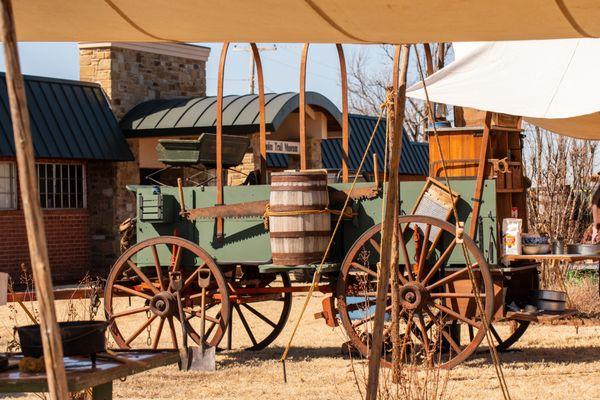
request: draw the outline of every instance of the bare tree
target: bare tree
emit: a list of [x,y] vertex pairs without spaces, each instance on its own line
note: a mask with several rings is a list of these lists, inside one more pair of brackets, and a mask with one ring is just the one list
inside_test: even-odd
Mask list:
[[548,234],[553,238],[561,237],[569,241],[579,241],[585,229],[590,223],[589,199],[594,186],[591,177],[594,171],[597,146],[596,142],[575,139],[554,134],[538,127],[527,125],[526,130],[528,134],[524,161],[525,175],[531,178],[531,186],[527,197],[529,225],[530,230]]
[[[379,65],[376,69],[369,65],[370,60],[365,51],[358,52],[350,61],[349,70],[349,91],[350,97],[349,101],[352,112],[368,115],[378,115],[380,111],[380,106],[385,100],[387,88],[391,86],[391,82],[394,46],[386,45],[380,45],[380,54]],[[422,129],[427,121],[424,102],[407,99],[405,114],[404,127],[412,140],[426,140]],[[424,71],[426,70],[428,75],[444,67],[451,44],[444,44],[422,45],[418,46],[418,59]],[[414,52],[411,56],[409,68],[409,85],[420,80],[416,64],[417,56]],[[446,113],[446,107],[436,107],[436,117],[444,117]]]

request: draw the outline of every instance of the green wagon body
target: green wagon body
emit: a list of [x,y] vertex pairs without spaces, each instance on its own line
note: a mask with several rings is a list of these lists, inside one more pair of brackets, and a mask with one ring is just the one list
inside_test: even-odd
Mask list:
[[[271,255],[269,233],[265,228],[261,217],[230,218],[224,220],[224,239],[219,243],[215,242],[215,219],[210,218],[191,221],[179,215],[180,210],[178,188],[163,186],[131,186],[130,190],[135,193],[137,200],[137,242],[160,236],[179,236],[196,243],[210,254],[218,264],[265,265],[271,263]],[[356,218],[344,220],[341,231],[336,237],[335,245],[328,259],[334,266],[342,261],[344,256],[360,235],[373,226],[381,222],[382,196],[369,200],[355,200],[353,207],[357,214]],[[496,248],[498,242],[495,183],[492,179],[485,182],[483,200],[476,238],[479,247],[490,265],[499,263]],[[269,185],[254,185],[252,186],[224,186],[224,204],[235,204],[269,199]],[[214,206],[216,197],[216,187],[183,187],[185,205],[188,209]],[[470,227],[471,201],[475,185],[473,180],[452,180],[452,189],[461,195],[457,206],[462,221],[468,215],[465,226]],[[424,185],[423,181],[409,181],[400,184],[402,214],[410,214],[417,198]],[[141,266],[154,265],[150,250],[139,253],[137,261]],[[449,264],[464,264],[464,259],[457,246],[449,260]],[[159,248],[159,256],[162,264],[168,265],[172,253],[165,248]],[[348,189],[350,184],[330,184],[335,190]],[[439,250],[445,248],[447,238],[442,237],[437,247]],[[373,185],[371,183],[359,183],[356,187]],[[198,265],[187,259],[186,265]]]

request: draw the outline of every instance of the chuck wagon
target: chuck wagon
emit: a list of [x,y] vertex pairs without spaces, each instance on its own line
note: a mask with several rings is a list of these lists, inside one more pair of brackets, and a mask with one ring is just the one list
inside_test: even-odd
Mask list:
[[[223,169],[238,164],[248,147],[247,137],[222,135],[222,84],[218,92],[216,135],[205,133],[197,140],[163,140],[159,145],[160,159],[172,168],[202,165],[216,170],[216,185],[130,185],[137,201],[136,242],[123,253],[112,268],[105,287],[105,311],[115,343],[121,348],[158,348],[167,336],[174,348],[181,340],[181,324],[193,342],[229,349],[259,350],[269,345],[281,334],[290,313],[293,293],[308,292],[312,285],[290,281],[291,270],[321,271],[322,278],[316,289],[325,294],[322,313],[316,314],[332,327],[341,323],[354,348],[366,356],[369,349],[376,296],[384,183],[379,181],[377,172],[373,182],[350,183],[345,163],[342,183],[328,183],[325,171],[303,169],[273,174],[269,185],[263,168],[259,185],[223,186]],[[499,257],[500,223],[517,207],[522,218],[525,210],[525,186],[522,173],[520,129],[493,126],[491,119],[486,117],[481,128],[440,128],[439,139],[451,157],[440,164],[440,155],[430,150],[430,176],[424,181],[400,182],[400,216],[399,294],[404,347],[413,354],[436,353],[435,363],[451,369],[474,353],[491,328],[494,346],[503,351],[521,338],[531,321],[560,317],[570,312],[529,314],[507,310],[504,304],[527,305],[531,290],[538,288],[537,264],[533,259],[503,260]],[[168,273],[180,270],[182,277],[181,294],[184,322],[181,318]],[[390,361],[389,325],[384,331],[384,363]],[[472,234],[461,233],[456,224],[453,208]],[[302,84],[300,107],[300,142],[302,146],[304,104]],[[264,159],[264,124],[261,128],[261,153]],[[329,241],[339,217],[341,225]],[[388,292],[388,315],[393,306]],[[347,118],[347,105],[343,106],[343,118]],[[448,181],[440,179],[444,168]],[[344,128],[345,144],[349,132]]]

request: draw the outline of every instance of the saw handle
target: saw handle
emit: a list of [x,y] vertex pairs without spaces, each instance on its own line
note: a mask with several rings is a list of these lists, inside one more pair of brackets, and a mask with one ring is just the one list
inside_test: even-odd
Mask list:
[[183,190],[182,178],[177,178],[177,182],[179,195],[180,205],[180,214],[184,216],[187,212],[185,206],[185,204]]

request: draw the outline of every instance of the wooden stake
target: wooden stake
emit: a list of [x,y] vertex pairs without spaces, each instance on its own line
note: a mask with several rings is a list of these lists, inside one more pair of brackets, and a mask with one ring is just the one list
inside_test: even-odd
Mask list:
[[[373,400],[377,398],[380,365],[383,342],[383,332],[388,283],[390,276],[390,264],[394,257],[394,242],[393,235],[387,235],[383,232],[393,232],[394,224],[397,224],[397,219],[399,196],[399,187],[398,174],[402,148],[402,130],[405,107],[406,81],[409,57],[409,45],[402,45],[401,49],[397,48],[394,65],[393,96],[394,102],[393,111],[390,115],[391,121],[389,121],[390,133],[391,158],[389,166],[389,180],[388,189],[386,194],[382,228],[381,260],[377,287],[376,306],[372,336],[372,345],[369,357],[368,378],[366,394],[366,400]],[[398,62],[401,57],[400,71],[398,73]]]
[[22,200],[32,269],[37,299],[40,311],[40,323],[45,365],[50,396],[51,400],[64,400],[68,398],[68,390],[64,365],[62,345],[56,315],[43,216],[39,198],[29,117],[23,78],[20,68],[12,5],[10,0],[2,0],[2,31],[6,68],[6,77],[17,160],[20,189]]

